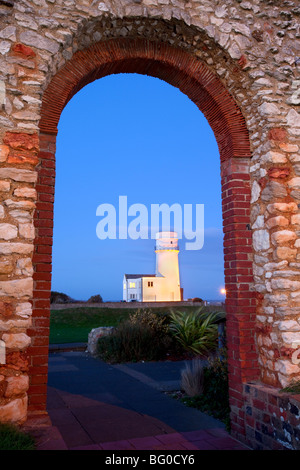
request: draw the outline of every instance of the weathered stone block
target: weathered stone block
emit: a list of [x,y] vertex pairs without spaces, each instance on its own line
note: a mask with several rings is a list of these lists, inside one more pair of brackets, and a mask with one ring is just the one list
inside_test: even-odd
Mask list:
[[21,424],[25,422],[27,418],[27,409],[28,399],[26,395],[25,397],[15,399],[15,400],[11,401],[5,405],[0,406],[0,422],[5,423],[10,423]]
[[24,333],[4,333],[2,337],[3,341],[5,342],[7,350],[8,349],[21,349],[19,350],[26,349],[31,343],[31,338]]
[[278,260],[294,260],[296,256],[297,252],[297,249],[294,249],[289,247],[283,246],[285,247],[277,247],[275,251],[274,252],[274,258]]
[[270,246],[270,242],[269,233],[267,230],[255,230],[253,234],[253,245],[255,250],[258,251],[263,251],[267,250]]
[[7,398],[19,395],[24,395],[27,391],[29,387],[29,377],[26,375],[19,375],[21,376],[16,376],[8,377],[7,380],[7,385],[8,383],[4,396]]
[[11,179],[15,181],[26,182],[35,183],[37,180],[37,173],[33,171],[29,170],[13,168],[0,168],[0,179]]
[[8,192],[10,189],[10,183],[7,181],[0,181],[0,192]]
[[32,278],[25,278],[27,279],[22,279],[7,281],[0,281],[0,295],[7,296],[11,296],[17,298],[26,297],[31,297],[33,292],[33,282]]
[[16,238],[18,235],[18,230],[16,226],[6,223],[1,223],[0,226],[0,239],[5,240],[10,240]]
[[272,244],[275,245],[281,245],[287,243],[291,241],[294,241],[297,237],[296,233],[289,230],[283,230],[276,232],[272,233],[271,238]]
[[23,254],[29,254],[33,252],[33,244],[27,243],[8,243],[2,242],[4,243],[0,243],[0,254],[7,255],[14,254],[12,253]]
[[22,187],[20,188],[16,188],[14,191],[14,196],[24,198],[22,197],[36,199],[37,193],[35,189],[33,188],[26,187]]
[[7,159],[9,152],[9,147],[6,145],[0,145],[0,162],[5,162]]

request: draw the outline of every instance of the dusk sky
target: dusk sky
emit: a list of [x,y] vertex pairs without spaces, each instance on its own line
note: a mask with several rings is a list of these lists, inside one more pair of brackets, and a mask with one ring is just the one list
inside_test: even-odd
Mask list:
[[[120,74],[106,77],[91,83],[74,96],[63,111],[59,124],[56,159],[57,173],[54,212],[54,233],[52,290],[63,292],[77,300],[87,300],[91,295],[100,294],[105,302],[122,300],[122,282],[124,273],[133,274],[155,274],[155,239],[117,239],[111,239],[101,240],[97,237],[96,228],[101,218],[96,215],[97,206],[105,203],[112,204],[118,213],[119,196],[127,196],[128,207],[136,203],[143,204],[148,210],[148,224],[151,225],[151,204],[179,204],[183,209],[185,204],[192,204],[194,230],[196,204],[204,204],[204,247],[200,250],[185,250],[186,239],[179,240],[179,262],[181,283],[184,290],[184,298],[200,297],[210,300],[224,299],[219,289],[224,286],[222,231],[220,167],[219,152],[212,130],[203,115],[190,99],[176,88],[158,79],[135,74]],[[135,217],[128,217],[129,224]]]

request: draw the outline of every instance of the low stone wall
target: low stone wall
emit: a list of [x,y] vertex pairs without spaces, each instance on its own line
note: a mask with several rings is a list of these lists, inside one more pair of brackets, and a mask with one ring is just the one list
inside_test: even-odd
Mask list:
[[[175,307],[180,308],[186,306],[191,306],[200,307],[204,303],[187,301],[185,302],[113,302],[93,303],[81,302],[61,304],[51,304],[51,310],[60,310],[70,308],[78,308],[82,307],[97,308],[146,308],[171,307]],[[214,304],[208,304],[213,305],[220,307],[222,306],[222,302]]]
[[249,383],[244,386],[245,408],[245,437],[247,445],[256,450],[300,450],[300,395],[293,395],[289,393],[280,393],[278,389],[259,384]]

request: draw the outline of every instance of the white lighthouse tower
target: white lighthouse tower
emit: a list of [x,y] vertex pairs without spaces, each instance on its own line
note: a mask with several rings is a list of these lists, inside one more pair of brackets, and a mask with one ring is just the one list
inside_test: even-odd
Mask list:
[[123,278],[123,300],[127,302],[158,302],[181,301],[182,297],[180,284],[178,254],[179,253],[178,242],[178,236],[176,232],[160,232],[156,234],[156,245],[155,249],[156,257],[156,274],[125,274]]
[[156,298],[159,301],[181,301],[181,295],[179,269],[178,255],[179,251],[178,244],[178,236],[176,232],[160,232],[156,234],[156,247],[155,251],[156,255],[156,277],[162,278],[158,285],[158,290]]

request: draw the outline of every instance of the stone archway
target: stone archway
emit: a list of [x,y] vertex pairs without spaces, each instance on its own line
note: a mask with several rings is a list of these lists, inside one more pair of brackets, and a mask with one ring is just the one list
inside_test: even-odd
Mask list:
[[[250,290],[253,281],[252,266],[253,257],[250,224],[250,187],[249,166],[251,154],[248,133],[242,113],[219,79],[202,63],[191,55],[179,49],[167,45],[140,39],[112,39],[77,52],[73,57],[53,78],[43,96],[40,125],[40,146],[37,188],[38,196],[35,219],[36,235],[35,248],[33,257],[34,269],[33,322],[30,375],[32,381],[29,391],[29,409],[33,411],[45,411],[46,395],[44,389],[47,381],[46,371],[43,379],[40,367],[47,365],[47,330],[50,314],[51,254],[54,187],[55,175],[55,145],[58,121],[63,108],[75,93],[85,85],[94,80],[109,74],[134,72],[154,76],[164,80],[177,87],[191,99],[205,115],[213,130],[220,150],[224,229],[225,281],[227,292],[227,321],[230,373],[230,385],[233,394],[232,401],[235,405],[242,404],[241,383],[247,379],[257,380],[259,374],[254,339],[254,326],[251,318],[256,312],[256,294]],[[245,346],[250,355],[247,361],[240,359]],[[36,376],[39,383],[35,384]]]

